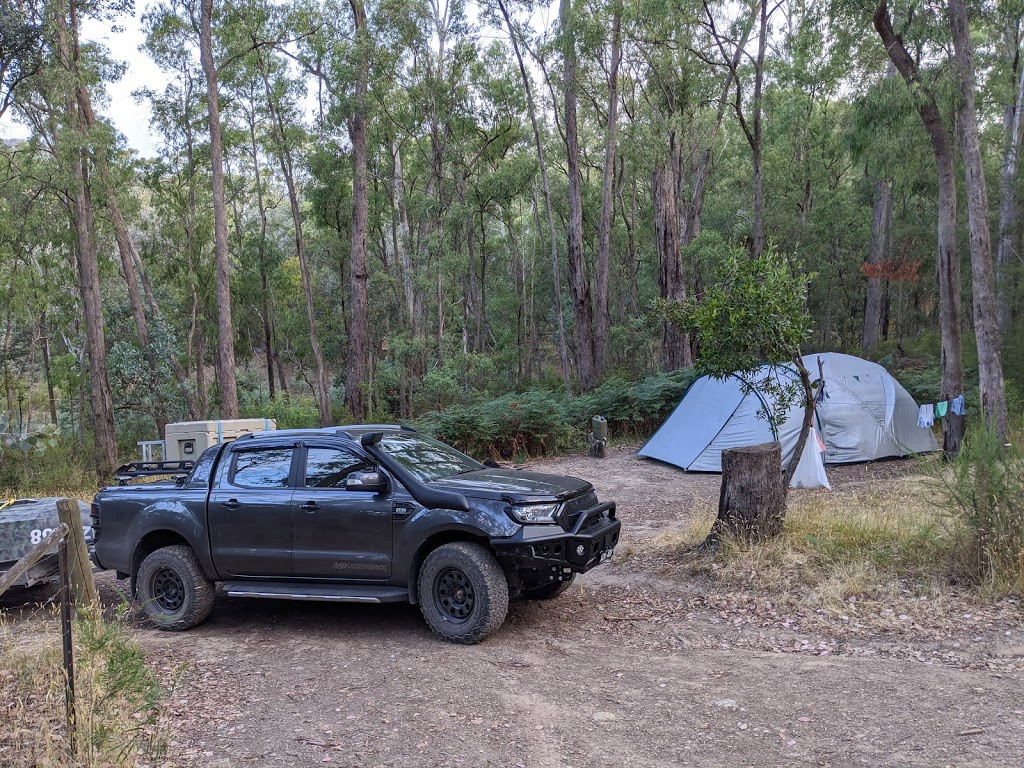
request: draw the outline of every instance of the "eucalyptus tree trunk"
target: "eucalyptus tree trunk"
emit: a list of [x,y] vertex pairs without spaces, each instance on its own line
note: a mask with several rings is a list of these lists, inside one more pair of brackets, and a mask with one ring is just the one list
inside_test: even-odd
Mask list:
[[1008,36],[1012,46],[1011,57],[1019,70],[1014,101],[1004,109],[1005,148],[1000,177],[1000,199],[999,240],[997,250],[998,319],[1000,329],[1004,335],[1008,332],[1012,318],[1012,306],[1011,299],[1013,279],[1012,266],[1019,253],[1020,238],[1018,216],[1017,182],[1019,163],[1019,152],[1024,124],[1024,64],[1020,60],[1019,45],[1015,28],[1013,34]]
[[[957,211],[954,152],[950,136],[944,123],[934,94],[921,80],[917,62],[910,56],[902,42],[893,30],[886,0],[880,0],[873,15],[873,22],[890,59],[909,87],[918,96],[915,100],[924,128],[930,139],[936,164],[938,188],[938,211],[937,240],[940,304],[941,350],[941,387],[940,400],[955,397],[964,392],[961,329],[961,283],[960,264],[956,250]],[[942,419],[944,456],[948,459],[955,458],[960,449],[965,427],[964,417],[950,413]]]
[[316,327],[315,307],[311,272],[305,248],[300,202],[294,177],[293,162],[285,133],[284,122],[273,93],[267,70],[267,63],[259,58],[260,72],[265,87],[268,110],[270,114],[280,169],[285,180],[293,223],[296,252],[298,258],[311,348],[316,368],[316,395],[319,408],[320,425],[326,427],[333,423],[330,383]]
[[369,70],[369,52],[363,49],[367,44],[367,24],[364,0],[350,0],[359,58],[354,110],[349,122],[349,132],[353,150],[353,212],[350,257],[350,317],[348,327],[348,341],[345,398],[353,418],[359,422],[368,417],[368,401],[365,387],[368,370],[369,338],[367,311],[367,288],[368,276],[367,253],[368,218],[367,139],[366,113]]
[[253,162],[253,176],[259,220],[259,237],[257,245],[257,256],[260,279],[261,297],[261,316],[265,354],[265,363],[269,397],[272,401],[276,396],[273,346],[270,311],[270,292],[266,259],[267,225],[267,211],[262,188],[262,177],[259,159],[259,151],[256,135],[256,116],[254,102],[252,108],[248,115],[251,154]]
[[753,256],[758,259],[764,251],[765,244],[764,223],[763,178],[762,98],[764,73],[764,61],[767,42],[767,0],[761,0],[760,11],[759,41],[755,69],[755,84],[753,100],[753,134],[751,143],[753,159],[754,191],[753,242]]
[[[166,406],[159,377],[159,366],[150,343],[148,324],[139,288],[139,271],[135,268],[141,259],[120,209],[109,167],[109,161],[105,146],[97,145],[93,156],[105,189],[106,205],[110,215],[128,294],[139,345],[150,371],[151,381],[155,399],[154,417],[159,435],[163,435],[167,423]],[[97,122],[85,84],[79,82],[77,89],[77,99],[85,126],[89,129],[95,128]],[[195,408],[194,398],[187,383],[188,376],[181,364],[174,360],[172,367],[186,401],[190,414]],[[159,311],[157,306],[153,313],[156,317]]]
[[[886,252],[888,213],[891,195],[889,179],[881,178],[875,184],[869,265],[876,266],[882,263]],[[867,282],[861,351],[867,351],[876,345],[880,340],[882,328],[884,280],[881,276],[873,273],[868,275]]]
[[1002,440],[1007,439],[1009,424],[1001,350],[1001,334],[999,328],[994,274],[988,218],[988,198],[980,145],[975,99],[975,73],[967,9],[964,0],[947,0],[961,100],[957,123],[960,136],[967,198],[968,220],[972,273],[973,316],[977,348],[980,394],[986,425],[995,429]]
[[[673,302],[682,302],[686,300],[686,284],[680,256],[678,211],[674,170],[663,165],[652,172],[652,190],[654,209],[656,242],[659,268],[659,287],[661,297]],[[666,321],[663,325],[662,343],[664,367],[669,371],[693,366],[689,334],[681,330],[673,323]]]
[[56,425],[58,421],[56,398],[51,374],[49,329],[46,306],[40,312],[38,324],[40,333],[45,382],[47,390],[49,411],[51,423]]
[[400,144],[396,139],[392,144],[391,151],[393,162],[393,184],[398,220],[398,231],[396,241],[396,248],[401,270],[402,286],[413,339],[422,339],[424,332],[422,297],[414,282],[414,268],[410,247],[410,229]]
[[239,413],[230,284],[230,263],[228,247],[227,219],[217,72],[213,59],[212,24],[213,0],[201,0],[200,58],[207,85],[213,208],[216,273],[216,292],[218,316],[217,372],[220,401],[220,416],[224,419],[238,418]]
[[[105,190],[105,202],[110,215],[128,294],[139,345],[150,372],[155,401],[154,416],[158,434],[162,436],[167,422],[166,404],[159,376],[159,366],[150,343],[148,323],[139,289],[139,277],[136,266],[141,260],[134,242],[120,209],[110,171],[110,164],[106,146],[101,142],[94,146],[93,160],[100,173],[100,178]],[[77,15],[74,3],[69,4],[71,23],[69,30],[70,38],[70,64],[75,82],[75,96],[83,125],[88,132],[96,128],[97,122],[87,87],[81,78]],[[190,414],[195,410],[195,402],[187,383],[188,375],[175,358],[172,362],[172,369],[184,395]],[[154,315],[159,315],[156,308]]]
[[564,325],[561,310],[561,283],[555,232],[555,224],[548,175],[532,89],[524,64],[517,36],[503,0],[497,0],[499,9],[505,21],[524,87],[539,165],[541,171],[542,187],[546,205],[549,229],[555,299],[554,311],[557,321],[559,354],[563,381],[568,396],[572,397],[572,390]]
[[614,216],[614,200],[613,193],[615,170],[618,97],[618,73],[621,60],[621,28],[622,0],[616,0],[613,10],[611,37],[610,68],[608,78],[608,101],[604,164],[602,180],[601,215],[599,229],[598,271],[596,289],[596,320],[594,346],[596,375],[599,379],[606,374],[610,327],[609,286],[611,233]]
[[[99,266],[90,178],[85,148],[87,144],[86,130],[72,85],[65,87],[65,118],[70,146],[63,147],[70,155],[74,226],[77,246],[76,259],[85,330],[86,352],[89,364],[95,466],[98,476],[104,481],[111,476],[117,465],[117,454],[113,404],[107,371],[105,337]],[[77,35],[77,22],[73,7],[70,3],[67,8],[61,6],[55,15],[57,29],[58,51],[63,69],[73,78],[76,74],[72,44]]]
[[577,369],[582,390],[589,390],[597,385],[593,329],[593,311],[583,251],[583,221],[581,179],[579,161],[577,102],[577,64],[575,46],[575,23],[572,19],[572,0],[560,0],[560,33],[562,37],[565,140],[567,155],[568,197],[569,206],[567,263],[576,330],[576,349]]

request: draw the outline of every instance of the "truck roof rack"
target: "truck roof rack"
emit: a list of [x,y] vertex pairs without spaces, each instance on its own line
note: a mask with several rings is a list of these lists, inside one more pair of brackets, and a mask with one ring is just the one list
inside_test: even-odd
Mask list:
[[130,462],[120,466],[115,470],[114,477],[119,485],[126,485],[130,480],[142,477],[150,477],[187,474],[194,468],[194,461],[188,460],[186,461],[168,461]]

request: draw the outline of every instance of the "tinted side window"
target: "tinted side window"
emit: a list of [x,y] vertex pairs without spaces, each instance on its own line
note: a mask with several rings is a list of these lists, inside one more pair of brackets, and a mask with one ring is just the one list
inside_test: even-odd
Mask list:
[[305,478],[305,487],[310,488],[344,488],[346,478],[354,471],[369,468],[373,465],[353,452],[342,448],[319,448],[311,447],[307,451]]
[[293,449],[292,447],[235,452],[234,463],[231,481],[234,485],[251,488],[288,488]]

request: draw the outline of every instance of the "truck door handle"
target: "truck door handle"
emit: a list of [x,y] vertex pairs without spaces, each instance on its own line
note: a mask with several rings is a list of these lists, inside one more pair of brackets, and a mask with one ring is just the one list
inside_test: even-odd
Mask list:
[[235,509],[241,507],[241,502],[233,498],[226,501],[222,501],[221,504],[224,507],[231,509]]
[[321,508],[319,504],[313,501],[311,501],[298,505],[298,508],[304,511],[311,513]]

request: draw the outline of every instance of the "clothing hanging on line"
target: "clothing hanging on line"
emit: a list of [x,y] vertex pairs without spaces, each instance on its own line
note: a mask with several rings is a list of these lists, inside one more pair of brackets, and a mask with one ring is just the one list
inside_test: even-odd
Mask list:
[[934,408],[933,404],[925,404],[920,406],[919,411],[918,426],[922,428],[931,428],[934,423]]
[[964,396],[962,394],[954,397],[950,404],[951,410],[953,414],[962,416],[966,414]]

